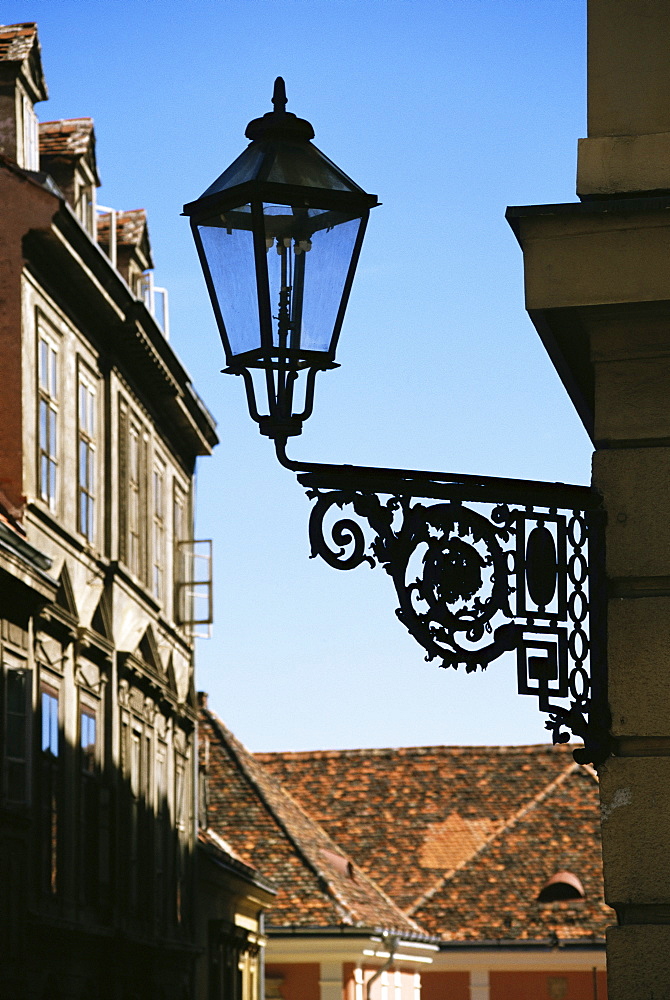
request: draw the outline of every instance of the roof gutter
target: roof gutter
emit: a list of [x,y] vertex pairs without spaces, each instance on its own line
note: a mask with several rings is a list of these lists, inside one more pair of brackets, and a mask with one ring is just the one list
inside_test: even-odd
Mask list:
[[[335,937],[370,938],[374,937],[381,940],[390,936],[389,930],[376,927],[365,927],[346,925],[335,925],[315,927],[304,927],[296,925],[266,925],[266,931],[269,936],[276,937],[291,937],[312,938]],[[444,943],[438,937],[426,934],[410,933],[395,934],[398,943],[418,947],[427,947],[435,951]]]
[[534,940],[500,940],[496,939],[477,941],[439,941],[439,952],[450,951],[482,951],[486,950],[521,951],[572,951],[605,950],[605,940],[601,938],[593,940],[575,939],[561,939],[551,937],[546,939]]

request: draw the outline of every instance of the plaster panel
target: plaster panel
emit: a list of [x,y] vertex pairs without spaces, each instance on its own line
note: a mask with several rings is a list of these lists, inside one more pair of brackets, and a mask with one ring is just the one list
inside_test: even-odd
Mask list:
[[670,5],[664,0],[588,0],[588,136],[636,135],[670,131],[670,76],[668,72],[668,50],[667,41],[670,36]]
[[647,135],[594,137],[578,140],[577,194],[581,196],[602,195],[658,191],[670,188],[670,133],[665,133]]
[[666,263],[670,250],[670,228],[666,217],[652,213],[585,216],[575,211],[574,215],[546,215],[539,218],[519,220],[525,265],[526,310],[538,310],[618,303],[651,302],[670,298],[670,277]]
[[603,492],[608,516],[606,537],[607,545],[607,573],[609,577],[620,578],[670,576],[670,454],[670,448],[645,447],[605,449],[593,455],[593,485]]
[[608,976],[608,1000],[670,1000],[670,926],[648,925],[629,925],[609,928],[607,934]]
[[668,681],[668,669],[670,653],[670,596],[664,597],[610,600],[608,611],[609,702],[612,714],[612,732],[614,736],[654,737],[670,735],[670,711]]
[[641,359],[624,359],[595,364],[595,437],[597,441],[625,440],[670,438],[670,407],[668,403],[668,388],[670,384],[670,356],[659,356]]
[[[667,834],[670,827],[670,757],[614,757],[599,768],[602,821],[602,843],[606,902],[612,906],[670,905],[670,867],[668,863]],[[666,929],[669,938],[664,946],[670,959],[670,924]],[[666,967],[670,984],[670,963]],[[608,949],[608,962],[612,958]]]

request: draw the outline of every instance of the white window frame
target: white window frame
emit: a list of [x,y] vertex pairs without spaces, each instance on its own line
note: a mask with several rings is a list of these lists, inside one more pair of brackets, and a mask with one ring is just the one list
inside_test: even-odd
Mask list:
[[37,490],[40,500],[45,503],[52,512],[57,513],[60,488],[60,428],[61,420],[60,399],[61,357],[60,346],[54,337],[48,333],[43,324],[38,321],[37,334],[37,405],[36,409],[37,429]]
[[94,543],[96,538],[98,481],[98,457],[97,441],[98,405],[97,380],[80,365],[78,376],[77,411],[77,518],[78,530],[89,542]]
[[167,553],[166,536],[166,501],[167,463],[159,456],[155,455],[153,464],[152,481],[152,571],[151,588],[153,596],[160,602],[165,602],[166,558]]

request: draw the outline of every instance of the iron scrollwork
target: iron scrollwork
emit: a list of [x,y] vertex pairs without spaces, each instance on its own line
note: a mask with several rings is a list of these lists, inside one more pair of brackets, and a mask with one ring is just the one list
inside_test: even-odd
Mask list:
[[319,556],[335,569],[350,570],[362,564],[381,565],[393,579],[398,600],[397,617],[426,651],[426,658],[449,668],[484,669],[504,653],[516,655],[518,693],[536,696],[555,743],[568,743],[573,736],[583,741],[585,747],[574,752],[579,763],[599,763],[609,754],[602,589],[603,516],[598,496],[589,488],[546,484],[515,483],[503,480],[411,479],[409,474],[392,477],[364,477],[375,470],[352,470],[327,477],[313,473],[298,477],[314,501],[309,528],[312,556]]

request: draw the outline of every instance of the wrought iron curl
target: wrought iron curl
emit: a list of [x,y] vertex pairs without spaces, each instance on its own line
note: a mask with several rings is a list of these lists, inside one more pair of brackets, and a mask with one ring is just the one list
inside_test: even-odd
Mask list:
[[309,534],[311,550],[310,559],[319,556],[333,568],[344,570],[354,569],[366,561],[372,568],[377,564],[374,557],[366,553],[367,543],[363,529],[359,523],[350,518],[339,518],[330,528],[328,533],[336,549],[331,548],[324,532],[324,521],[330,510],[336,506],[341,509],[346,506],[355,504],[355,494],[338,491],[323,493],[318,490],[309,490],[308,497],[317,499],[312,509],[309,522]]

